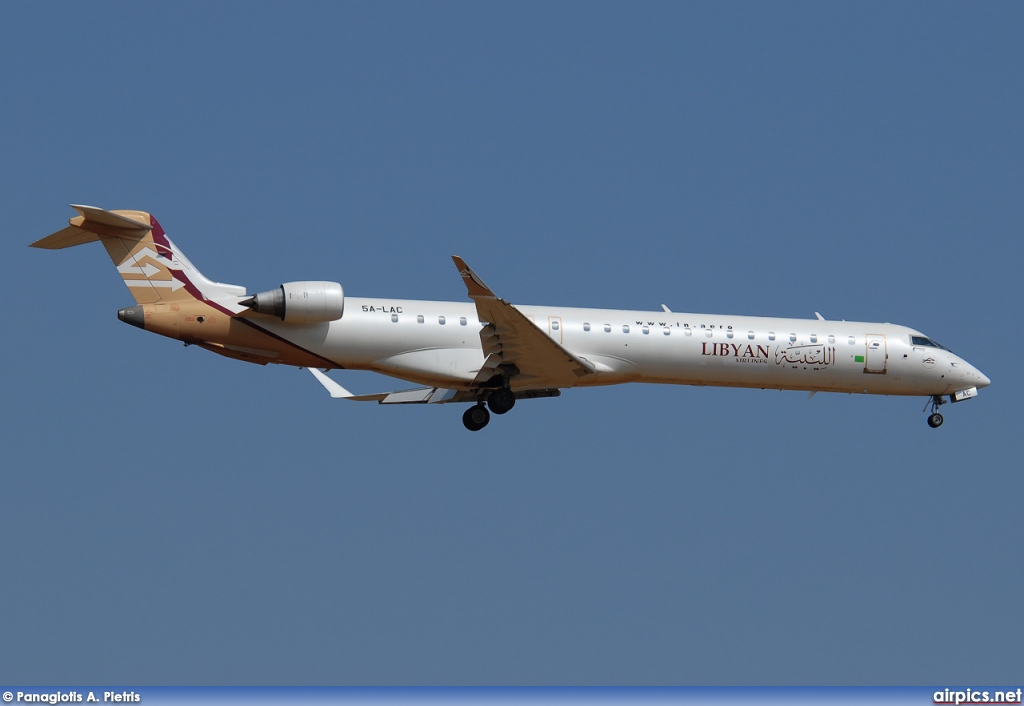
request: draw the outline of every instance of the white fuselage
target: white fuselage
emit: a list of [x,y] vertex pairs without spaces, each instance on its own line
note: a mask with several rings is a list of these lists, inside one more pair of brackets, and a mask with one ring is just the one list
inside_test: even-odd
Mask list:
[[[229,357],[261,365],[275,363],[307,368],[333,398],[394,404],[471,403],[461,419],[469,431],[483,430],[492,414],[504,415],[521,399],[556,396],[562,388],[638,382],[920,396],[931,396],[930,427],[942,425],[939,404],[972,398],[990,382],[979,370],[920,332],[893,324],[722,315],[514,305],[495,294],[459,255],[451,255],[470,302],[452,302],[346,297],[340,282],[296,281],[251,294],[244,287],[215,282],[203,276],[171,241],[151,213],[140,211],[110,211],[78,204],[68,226],[33,243],[34,248],[61,249],[100,240],[136,302],[117,312],[122,322]],[[321,370],[343,368],[373,371],[429,387],[383,393],[353,394]]]
[[[841,321],[517,305],[518,309],[558,344],[595,367],[597,373],[578,378],[577,386],[640,382],[899,395],[942,395],[989,384],[988,378],[958,356],[933,344],[912,345],[912,336],[926,338],[915,330],[900,325]],[[484,361],[477,308],[471,303],[348,297],[342,319],[328,323],[295,325],[260,316],[259,325],[336,364],[340,368],[371,370],[418,383],[454,389],[470,389]],[[526,386],[512,378],[512,390],[546,387],[545,381],[535,381]]]

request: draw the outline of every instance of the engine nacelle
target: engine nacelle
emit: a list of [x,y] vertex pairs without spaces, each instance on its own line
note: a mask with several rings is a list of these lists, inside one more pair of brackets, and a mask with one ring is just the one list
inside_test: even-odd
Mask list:
[[308,323],[333,321],[342,318],[344,307],[344,296],[342,287],[339,283],[324,281],[301,281],[285,283],[278,288],[254,295],[239,303],[257,312],[275,316],[289,323]]

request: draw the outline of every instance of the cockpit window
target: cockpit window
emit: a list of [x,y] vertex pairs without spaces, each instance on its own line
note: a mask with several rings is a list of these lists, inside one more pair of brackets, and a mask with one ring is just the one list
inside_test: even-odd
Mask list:
[[911,336],[911,341],[912,345],[916,346],[935,347],[944,350],[949,350],[944,346],[924,336]]

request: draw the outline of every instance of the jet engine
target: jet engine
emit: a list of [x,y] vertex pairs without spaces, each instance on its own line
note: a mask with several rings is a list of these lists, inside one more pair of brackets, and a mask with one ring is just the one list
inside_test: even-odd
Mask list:
[[339,283],[324,281],[301,281],[282,284],[279,288],[256,294],[239,303],[259,313],[276,316],[285,322],[294,323],[308,323],[333,321],[342,318],[344,307],[344,296],[342,287]]

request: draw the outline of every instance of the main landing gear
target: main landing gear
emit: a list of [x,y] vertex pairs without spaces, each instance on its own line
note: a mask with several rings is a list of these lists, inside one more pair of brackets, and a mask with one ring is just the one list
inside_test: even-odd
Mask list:
[[462,420],[465,427],[471,431],[478,431],[484,428],[488,423],[490,419],[490,414],[482,402],[479,402],[467,409],[463,416]]
[[934,395],[926,405],[925,407],[926,411],[930,407],[930,412],[927,421],[928,425],[932,428],[937,428],[941,426],[944,420],[942,415],[938,412],[938,408],[947,401],[940,395]]
[[515,395],[507,388],[496,388],[486,398],[486,407],[483,399],[470,407],[463,415],[463,424],[469,431],[478,431],[486,426],[490,420],[490,414],[503,415],[514,407],[516,400]]
[[487,404],[491,412],[498,415],[504,414],[511,410],[514,406],[516,401],[515,395],[507,388],[498,388],[489,395],[487,400]]

